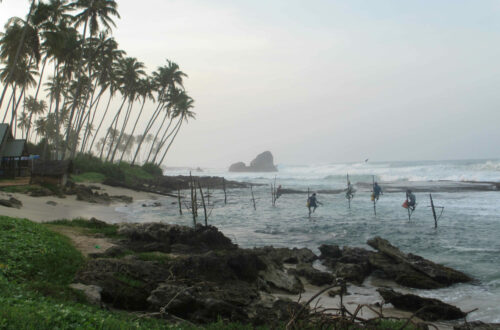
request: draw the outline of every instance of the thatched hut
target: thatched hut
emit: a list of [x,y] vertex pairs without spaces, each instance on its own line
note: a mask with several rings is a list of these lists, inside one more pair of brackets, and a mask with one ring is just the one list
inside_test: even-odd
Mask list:
[[38,160],[33,162],[33,166],[31,174],[31,184],[38,183],[46,183],[56,185],[63,186],[67,183],[68,176],[72,171],[72,162],[69,160],[52,160],[48,161]]
[[8,177],[29,176],[29,162],[28,153],[26,147],[26,140],[20,139],[15,139],[8,124],[0,123],[0,177]]

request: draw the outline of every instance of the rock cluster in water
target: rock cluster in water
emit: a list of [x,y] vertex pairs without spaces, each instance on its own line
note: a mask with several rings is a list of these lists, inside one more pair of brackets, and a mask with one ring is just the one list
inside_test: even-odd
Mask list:
[[172,315],[198,323],[214,322],[219,318],[258,325],[264,324],[271,326],[287,321],[302,305],[292,301],[274,297],[271,293],[283,293],[298,294],[304,291],[304,282],[319,286],[331,285],[341,278],[349,282],[362,283],[366,276],[377,273],[382,276],[398,280],[398,276],[405,277],[404,284],[411,287],[440,287],[471,280],[466,275],[413,255],[406,255],[386,241],[378,237],[368,242],[379,252],[370,251],[360,248],[339,247],[335,245],[322,245],[320,259],[332,272],[323,272],[313,267],[313,262],[319,258],[309,249],[263,247],[251,249],[241,249],[214,227],[199,225],[195,228],[157,223],[140,224],[120,224],[119,234],[123,237],[116,246],[102,253],[92,255],[86,266],[77,275],[76,280],[82,285],[91,288],[94,302],[96,292],[100,293],[101,303],[116,308],[137,311],[154,311],[164,317]]
[[239,162],[232,164],[229,168],[229,172],[276,172],[278,171],[274,163],[273,156],[270,151],[265,151],[257,156],[254,160],[251,161],[250,166],[246,166],[244,162]]

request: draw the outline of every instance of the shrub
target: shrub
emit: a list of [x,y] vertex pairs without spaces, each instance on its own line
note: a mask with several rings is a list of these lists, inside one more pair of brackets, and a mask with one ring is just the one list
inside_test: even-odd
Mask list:
[[162,170],[158,165],[151,163],[144,163],[146,164],[142,165],[142,169],[148,173],[154,176],[161,176],[163,175],[163,171]]

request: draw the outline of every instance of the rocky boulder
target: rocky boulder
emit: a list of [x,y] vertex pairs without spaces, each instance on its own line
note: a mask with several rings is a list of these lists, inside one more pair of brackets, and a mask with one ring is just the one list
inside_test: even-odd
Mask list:
[[19,200],[13,197],[11,197],[7,200],[8,199],[0,199],[0,205],[7,207],[18,208],[18,209],[21,208],[22,204],[23,203]]
[[345,246],[342,250],[336,245],[324,245],[320,246],[321,255],[319,258],[323,260],[323,264],[331,270],[335,277],[342,278],[347,281],[359,284],[363,283],[364,279],[371,273],[372,268],[369,262],[369,257],[373,252],[360,248],[352,248]]
[[270,259],[278,263],[298,264],[305,263],[311,263],[318,258],[310,249],[304,248],[277,248],[270,246],[259,248],[255,248],[254,251],[258,254],[265,257]]
[[310,284],[318,286],[328,285],[332,284],[335,278],[332,274],[327,272],[323,272],[314,268],[309,264],[300,264],[294,269],[292,268],[288,270],[289,275],[290,274],[301,276],[305,278]]
[[257,156],[254,160],[251,161],[250,166],[246,166],[244,162],[239,162],[232,164],[229,168],[229,172],[276,172],[278,171],[275,165],[274,166],[274,161],[272,153],[268,151],[265,151]]
[[458,308],[436,299],[426,298],[411,294],[405,294],[399,293],[391,289],[379,288],[377,290],[386,303],[391,303],[394,307],[411,312],[417,312],[415,315],[425,321],[452,320],[463,318],[467,315]]
[[473,280],[468,276],[458,271],[432,262],[416,255],[403,253],[398,248],[393,246],[386,240],[376,236],[375,238],[368,240],[367,244],[380,252],[371,255],[369,259],[370,264],[376,269],[383,271],[386,276],[405,286],[427,289],[431,289],[449,286],[456,283],[469,282]]
[[128,242],[122,242],[126,247],[134,251],[155,251],[170,252],[170,247],[175,246],[182,245],[185,251],[183,252],[205,252],[211,250],[219,250],[236,249],[237,245],[233,244],[230,239],[223,235],[216,227],[199,225],[195,228],[188,227],[184,226],[159,223],[152,223],[130,224],[124,223],[119,226],[118,234],[128,237]]

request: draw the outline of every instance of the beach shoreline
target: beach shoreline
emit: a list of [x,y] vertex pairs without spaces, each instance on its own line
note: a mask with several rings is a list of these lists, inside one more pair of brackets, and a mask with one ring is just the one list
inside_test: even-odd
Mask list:
[[[22,205],[20,209],[0,206],[0,214],[7,216],[25,218],[35,222],[44,222],[63,219],[71,219],[80,218],[89,219],[93,217],[109,223],[118,223],[125,220],[126,213],[117,211],[118,207],[126,206],[128,204],[114,202],[107,204],[90,203],[86,201],[77,200],[76,195],[66,195],[64,199],[56,196],[48,196],[34,197],[21,193],[0,192],[0,199],[6,199],[13,197],[21,201]],[[133,202],[157,200],[160,197],[165,200],[166,196],[147,192],[135,191],[127,188],[115,187],[97,183],[92,183],[91,185],[100,188],[98,193],[106,193],[111,196],[128,196],[133,198]]]

